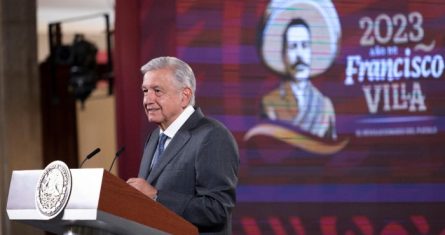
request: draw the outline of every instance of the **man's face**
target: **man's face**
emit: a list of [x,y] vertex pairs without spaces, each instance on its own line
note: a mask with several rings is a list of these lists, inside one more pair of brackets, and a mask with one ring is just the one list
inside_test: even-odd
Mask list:
[[308,80],[310,74],[311,52],[311,44],[309,30],[303,25],[295,25],[289,27],[286,36],[286,43],[283,57],[287,72],[294,78],[298,81]]
[[184,108],[188,105],[191,95],[191,90],[188,88],[179,88],[171,71],[167,69],[162,69],[158,70],[150,71],[144,75],[142,86],[143,96],[143,104],[145,112],[149,122],[153,122],[159,125],[164,130],[181,114]]

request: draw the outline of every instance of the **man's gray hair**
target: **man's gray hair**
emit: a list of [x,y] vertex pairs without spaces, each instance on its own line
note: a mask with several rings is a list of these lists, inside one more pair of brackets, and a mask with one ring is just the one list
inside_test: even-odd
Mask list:
[[195,102],[196,80],[193,71],[189,65],[183,61],[177,58],[173,57],[159,57],[151,60],[140,68],[143,75],[148,72],[163,69],[169,69],[173,74],[179,88],[184,88],[188,87],[192,90],[192,94],[191,99],[189,103],[191,106],[195,106]]

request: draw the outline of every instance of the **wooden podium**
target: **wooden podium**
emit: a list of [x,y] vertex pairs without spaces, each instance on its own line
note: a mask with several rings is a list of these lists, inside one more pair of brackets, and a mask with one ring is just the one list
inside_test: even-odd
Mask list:
[[7,205],[7,213],[10,220],[20,221],[43,230],[59,234],[126,234],[198,234],[197,228],[159,203],[155,202],[138,191],[119,178],[102,169],[71,169],[72,181],[71,195],[65,208],[57,217],[48,220],[37,211],[35,203],[35,193],[39,178],[43,170],[13,171],[9,191]]

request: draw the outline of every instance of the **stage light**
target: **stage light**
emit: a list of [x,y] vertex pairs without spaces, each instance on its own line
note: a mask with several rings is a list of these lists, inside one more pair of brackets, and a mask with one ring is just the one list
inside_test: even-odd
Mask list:
[[71,53],[70,57],[71,61],[70,66],[70,80],[69,87],[75,98],[76,99],[81,101],[83,106],[84,101],[88,98],[92,91],[95,89],[98,76],[96,68],[97,66],[96,60],[97,48],[94,44],[85,40],[84,36],[80,34],[76,34],[73,43],[70,48]]

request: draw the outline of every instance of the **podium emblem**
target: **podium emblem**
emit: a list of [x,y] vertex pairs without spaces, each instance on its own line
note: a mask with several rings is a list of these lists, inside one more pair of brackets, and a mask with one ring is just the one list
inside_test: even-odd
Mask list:
[[48,219],[51,219],[55,217],[62,211],[63,211],[67,203],[71,193],[72,183],[72,178],[71,173],[68,167],[64,162],[60,161],[54,161],[46,166],[42,174],[39,179],[37,186],[35,197],[36,201],[36,206],[41,215],[42,215]]

